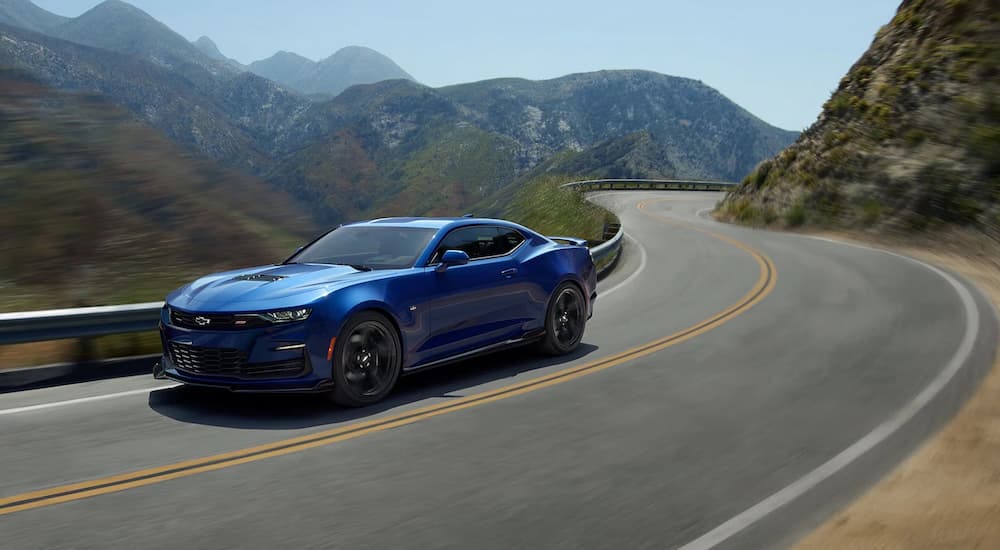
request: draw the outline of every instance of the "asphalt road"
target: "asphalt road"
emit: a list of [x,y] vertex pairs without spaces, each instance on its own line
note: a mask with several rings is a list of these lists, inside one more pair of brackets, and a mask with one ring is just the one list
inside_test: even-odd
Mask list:
[[748,230],[711,222],[696,214],[712,206],[719,194],[616,192],[594,197],[620,213],[628,236],[625,256],[613,275],[601,282],[596,312],[577,356],[547,360],[521,349],[408,377],[387,404],[359,411],[341,410],[311,396],[241,396],[171,387],[143,376],[0,395],[0,547],[5,548],[536,548],[753,548],[786,546],[876,480],[946,420],[992,363],[998,329],[995,313],[980,293],[961,280],[895,255],[800,236]]

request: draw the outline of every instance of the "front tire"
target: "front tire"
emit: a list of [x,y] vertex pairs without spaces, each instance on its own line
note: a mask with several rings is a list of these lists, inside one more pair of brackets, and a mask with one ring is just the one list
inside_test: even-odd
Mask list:
[[582,340],[587,320],[586,311],[586,306],[583,295],[577,286],[573,283],[565,282],[558,286],[551,298],[546,312],[545,329],[545,335],[539,344],[540,350],[549,355],[565,355],[575,350]]
[[344,325],[335,343],[332,368],[334,383],[331,399],[337,404],[348,407],[359,407],[373,404],[385,398],[395,386],[401,371],[402,357],[400,339],[393,326],[386,317],[376,312],[366,311],[352,316]]

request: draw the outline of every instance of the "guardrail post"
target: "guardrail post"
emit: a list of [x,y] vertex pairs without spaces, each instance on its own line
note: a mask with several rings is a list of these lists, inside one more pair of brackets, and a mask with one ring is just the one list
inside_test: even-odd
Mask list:
[[92,361],[97,357],[96,346],[93,337],[84,337],[76,340],[76,344],[75,363],[86,363]]
[[602,240],[607,241],[615,237],[621,227],[621,223],[605,223],[603,229]]

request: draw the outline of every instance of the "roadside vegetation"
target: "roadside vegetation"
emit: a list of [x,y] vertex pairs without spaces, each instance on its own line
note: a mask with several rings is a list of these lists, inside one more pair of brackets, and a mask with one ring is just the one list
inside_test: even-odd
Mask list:
[[605,224],[617,222],[617,218],[607,210],[585,200],[584,194],[574,190],[561,187],[564,183],[581,179],[562,175],[543,174],[525,183],[514,195],[513,200],[503,214],[506,218],[531,228],[545,235],[577,237],[593,241],[601,240]]

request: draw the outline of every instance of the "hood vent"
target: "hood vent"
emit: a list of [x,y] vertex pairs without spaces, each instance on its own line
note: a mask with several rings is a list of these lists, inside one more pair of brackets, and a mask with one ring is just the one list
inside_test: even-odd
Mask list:
[[261,282],[272,282],[280,280],[284,278],[284,276],[264,274],[262,272],[257,274],[251,274],[239,275],[232,280],[256,281]]

